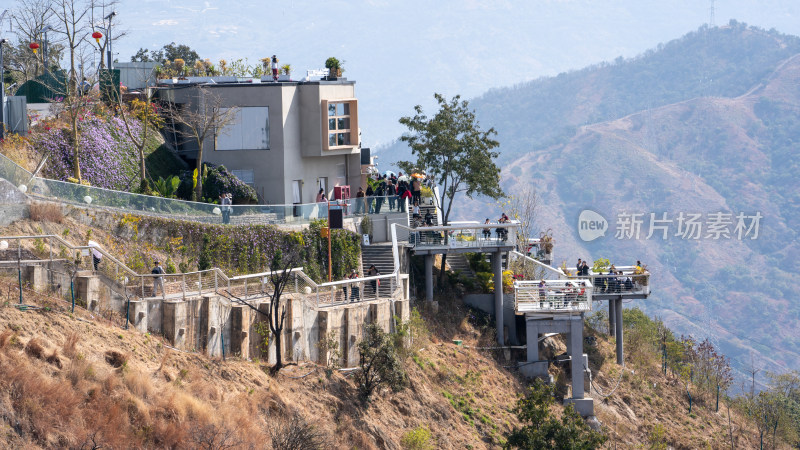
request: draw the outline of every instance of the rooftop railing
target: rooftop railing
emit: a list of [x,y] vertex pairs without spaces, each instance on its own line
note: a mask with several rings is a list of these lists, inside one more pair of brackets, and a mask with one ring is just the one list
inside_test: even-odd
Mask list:
[[591,311],[592,303],[593,285],[587,280],[546,280],[542,281],[514,281],[515,308],[518,313],[577,313]]

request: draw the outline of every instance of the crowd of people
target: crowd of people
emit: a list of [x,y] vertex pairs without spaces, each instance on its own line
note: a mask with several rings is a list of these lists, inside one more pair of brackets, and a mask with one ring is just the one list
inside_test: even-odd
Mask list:
[[384,204],[388,202],[389,211],[406,212],[406,200],[412,205],[417,206],[421,203],[422,185],[432,186],[431,178],[415,174],[416,176],[404,176],[402,172],[395,174],[391,171],[385,174],[378,175],[374,183],[368,183],[366,190],[360,186],[356,194],[356,214],[380,214]]

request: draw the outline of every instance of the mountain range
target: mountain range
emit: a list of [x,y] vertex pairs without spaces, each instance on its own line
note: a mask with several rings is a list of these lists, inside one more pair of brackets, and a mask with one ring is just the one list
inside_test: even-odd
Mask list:
[[[798,286],[793,282],[800,224],[800,162],[797,145],[800,140],[800,38],[733,22],[723,27],[704,27],[638,56],[605,63],[508,88],[492,90],[470,102],[482,127],[497,129],[504,190],[511,195],[527,184],[535,186],[539,194],[538,227],[553,229],[556,240],[555,260],[573,266],[577,258],[608,258],[617,265],[630,265],[640,259],[651,270],[653,295],[640,305],[651,314],[661,316],[671,328],[701,339],[708,337],[728,355],[741,375],[754,369],[776,372],[800,369]],[[588,208],[607,219],[609,231],[602,238],[586,243],[578,235],[578,215]],[[492,201],[466,199],[455,213],[461,220],[500,216]],[[409,159],[409,150],[397,142],[378,153],[391,160]],[[624,233],[634,221],[642,221],[639,238]],[[686,230],[692,216],[702,229]],[[737,229],[740,214],[745,229]]]

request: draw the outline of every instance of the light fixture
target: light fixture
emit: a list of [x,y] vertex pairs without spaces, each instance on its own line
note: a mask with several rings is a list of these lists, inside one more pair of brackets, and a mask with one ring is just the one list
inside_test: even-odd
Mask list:
[[18,186],[18,190],[24,194],[27,190],[27,186],[23,184],[22,184]]
[[88,195],[83,198],[84,203],[91,204],[92,200],[92,198]]

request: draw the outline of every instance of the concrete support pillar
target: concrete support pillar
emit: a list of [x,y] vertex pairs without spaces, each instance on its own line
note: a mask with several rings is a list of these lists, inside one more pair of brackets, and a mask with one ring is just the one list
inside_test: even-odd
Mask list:
[[130,301],[128,315],[129,313],[129,321],[135,329],[143,333],[147,333],[148,329],[147,327],[148,323],[147,312],[147,302],[138,300],[139,301]]
[[425,255],[424,260],[425,270],[426,301],[433,301],[433,269],[434,255]]
[[23,283],[27,283],[30,287],[32,289],[38,292],[44,291],[46,287],[47,275],[45,268],[37,265],[28,266],[22,267],[22,275]]
[[495,287],[495,312],[496,324],[497,340],[500,346],[505,345],[504,332],[503,307],[503,287],[502,262],[502,252],[499,251],[492,254],[492,261],[493,271],[495,275],[494,285]]
[[537,321],[531,320],[527,320],[526,323],[527,345],[527,361],[530,362],[538,361],[540,357],[539,352],[539,347],[538,343],[539,335],[538,325]]
[[[343,356],[346,345],[345,337],[342,332],[342,322],[344,318],[344,309],[332,309],[319,310],[318,315],[318,334],[320,343],[335,336],[336,337],[341,355]],[[318,362],[323,365],[327,365],[331,354],[335,349],[329,349],[325,351],[320,350],[318,354]],[[330,361],[331,363],[335,362],[341,364],[343,363],[341,356],[338,361]]]
[[164,335],[171,343],[174,347],[181,350],[185,350],[186,346],[186,335],[187,327],[186,302],[182,301],[169,301],[163,303],[162,329]]
[[90,311],[95,311],[99,305],[100,292],[98,276],[86,273],[88,274],[78,274],[75,278],[75,293],[76,299],[82,302],[85,302],[86,308]]
[[368,312],[368,323],[377,324],[384,331],[388,333],[391,331],[391,323],[392,319],[391,314],[391,304],[388,302],[377,302],[379,303],[370,304]]
[[250,308],[242,305],[231,306],[231,311],[230,316],[231,320],[230,347],[232,355],[244,358],[249,358],[249,338]]
[[615,305],[615,301],[611,298],[608,302],[608,317],[609,323],[608,336],[615,336],[615,325],[616,321],[615,318],[616,314]]
[[616,326],[616,345],[617,363],[624,366],[623,339],[623,317],[622,319],[623,304],[622,299],[614,300],[615,304]]
[[572,395],[572,399],[583,399],[584,395],[584,387],[583,348],[583,322],[582,318],[576,318],[570,321],[570,331],[568,341],[568,350],[571,356],[571,370],[572,386],[573,390]]
[[286,305],[286,319],[284,327],[286,350],[284,355],[286,361],[299,361],[305,358],[307,353],[306,349],[303,344],[304,342],[303,337],[305,334],[305,330],[303,318],[303,303],[301,299],[294,298],[294,299],[285,298],[284,301]]
[[344,316],[346,332],[346,349],[343,349],[347,366],[352,367],[358,364],[359,356],[357,345],[362,340],[364,328],[368,312],[368,305],[358,305],[350,307],[345,310]]

